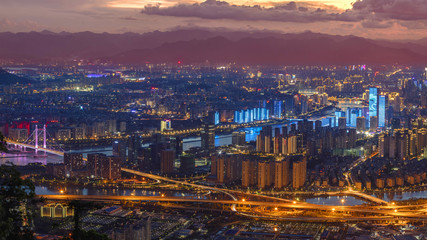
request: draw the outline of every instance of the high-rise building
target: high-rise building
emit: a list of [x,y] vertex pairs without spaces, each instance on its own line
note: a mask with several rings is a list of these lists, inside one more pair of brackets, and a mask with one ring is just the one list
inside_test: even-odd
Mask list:
[[211,152],[215,150],[215,125],[213,124],[208,124],[206,123],[202,125],[201,138],[201,147],[206,151]]
[[346,129],[346,117],[340,117],[338,120],[338,128],[341,129]]
[[137,165],[138,160],[137,159],[139,149],[142,147],[142,140],[140,136],[132,135],[131,137],[130,135],[127,141],[127,152],[128,158],[127,156],[128,163],[133,165]]
[[119,179],[121,176],[121,160],[119,157],[109,156],[104,155],[106,154],[101,154],[95,153],[97,154],[88,154],[87,159],[88,157],[88,161],[87,166],[90,173],[88,173],[94,177],[97,177],[107,179]]
[[107,127],[106,127],[109,134],[115,134],[113,133],[117,132],[117,121],[114,119],[110,119],[112,120],[107,120]]
[[307,161],[306,157],[300,156],[298,156],[298,159],[292,159],[294,160],[292,166],[292,185],[294,189],[298,189],[302,187],[305,183],[306,179],[306,175]]
[[257,185],[258,177],[258,162],[255,160],[251,159],[247,159],[242,161],[242,187],[246,187],[255,186]]
[[282,115],[282,101],[274,101],[274,117],[277,119],[281,119]]
[[125,141],[121,140],[117,140],[115,141],[114,141],[112,146],[113,150],[113,156],[117,157],[121,159],[123,163],[126,162],[127,154],[127,145]]
[[[378,89],[376,88],[369,88],[369,119],[371,120],[372,117],[376,117],[377,116],[378,108]],[[371,122],[369,120],[369,126],[371,126]]]
[[378,127],[383,128],[385,127],[385,123],[386,105],[386,96],[380,95],[378,101]]
[[170,130],[171,128],[171,120],[162,120],[160,123],[160,131]]
[[357,117],[356,122],[356,130],[359,132],[364,132],[366,129],[366,121],[365,117]]
[[258,188],[264,189],[265,188],[271,187],[274,183],[275,179],[274,175],[275,171],[275,162],[273,161],[259,161],[258,164]]
[[290,183],[290,161],[288,160],[283,160],[279,161],[276,161],[275,164],[275,172],[274,177],[275,175],[275,180],[274,184],[275,188],[280,189],[286,186]]
[[108,157],[104,154],[96,153],[90,153],[92,154],[87,154],[87,166],[91,176],[94,177],[101,177],[101,169],[102,159]]
[[101,160],[101,177],[105,179],[119,179],[121,176],[121,158],[112,156],[108,156],[110,157],[103,157]]
[[176,157],[179,157],[183,152],[183,141],[182,137],[178,136],[174,137],[172,137],[169,139],[170,141],[171,148],[175,150]]
[[216,125],[218,125],[220,122],[220,116],[219,112],[215,112],[214,123]]
[[370,131],[373,132],[377,130],[378,126],[378,118],[377,116],[374,116],[370,117]]
[[160,154],[161,163],[160,170],[161,174],[168,174],[173,173],[174,169],[175,155],[175,151],[172,149],[168,149],[166,150],[162,150]]
[[293,154],[297,152],[297,137],[295,136],[289,136],[287,139],[287,154]]
[[10,139],[17,141],[24,141],[28,139],[28,130],[24,128],[9,128],[9,133],[8,135]]
[[64,163],[66,167],[66,171],[68,172],[70,171],[82,169],[84,166],[83,155],[80,153],[64,153]]
[[217,169],[213,171],[211,171],[216,173],[216,182],[219,183],[228,183],[233,182],[242,178],[242,155],[238,154],[220,154],[220,155],[213,157],[212,158],[212,162],[215,162],[216,168]]
[[389,155],[389,142],[390,136],[383,134],[381,135],[380,135],[378,140],[379,144],[379,157],[388,157]]
[[246,133],[243,131],[239,132],[233,132],[232,135],[232,145],[241,145],[239,146],[245,145],[246,141]]

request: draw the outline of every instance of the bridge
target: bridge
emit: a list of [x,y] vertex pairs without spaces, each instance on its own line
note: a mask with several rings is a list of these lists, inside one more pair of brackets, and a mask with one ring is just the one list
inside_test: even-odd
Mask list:
[[[295,202],[292,200],[286,199],[257,194],[252,194],[237,190],[231,190],[227,189],[208,186],[197,184],[191,183],[184,181],[179,181],[160,176],[152,174],[142,172],[135,170],[130,169],[122,168],[122,171],[130,173],[147,178],[159,181],[162,181],[189,186],[197,188],[225,193],[237,195],[241,195],[247,197],[264,198],[262,199],[284,202]],[[364,193],[353,190],[348,191],[329,193],[325,194],[332,195],[337,195],[342,194],[355,196],[373,203],[389,205],[390,203],[381,199],[375,197]],[[309,203],[304,203],[307,204]]]
[[[198,210],[197,206],[202,204],[219,205],[218,207],[227,206],[231,206],[232,211],[242,215],[254,218],[281,219],[305,220],[318,221],[332,220],[353,221],[380,220],[410,220],[423,221],[427,220],[427,216],[424,209],[427,207],[427,204],[406,207],[411,209],[405,209],[405,206],[397,206],[392,208],[388,207],[374,206],[335,206],[308,204],[300,202],[296,203],[265,201],[228,200],[202,199],[199,197],[191,198],[185,197],[153,196],[111,196],[89,195],[37,195],[46,199],[55,201],[60,200],[64,201],[73,200],[96,201],[104,202],[119,201],[151,202],[162,203],[174,203],[191,204],[190,209]],[[323,211],[329,214],[326,216],[322,215],[318,217],[309,216],[309,217],[293,215],[283,217],[283,211],[287,209]],[[348,213],[359,214],[364,215],[369,214],[369,216],[348,216]],[[238,210],[235,206],[242,207],[251,210],[247,211]],[[262,207],[263,211],[255,211],[253,207]]]
[[[47,123],[43,124],[43,128],[40,132],[36,123],[35,128],[35,129],[30,135],[24,142],[20,142],[12,140],[7,138],[6,141],[8,145],[8,147],[14,146],[16,149],[16,147],[34,149],[37,155],[38,150],[39,151],[40,151],[60,156],[64,156],[64,151],[59,146],[55,146],[59,149],[55,149],[50,146],[52,148],[48,148],[47,143],[47,137],[49,134],[46,129]],[[43,143],[41,147],[39,144],[39,139],[42,134],[43,139]]]
[[56,155],[60,156],[64,156],[64,152],[62,151],[51,149],[43,147],[37,147],[37,149],[35,145],[34,145],[18,142],[8,139],[6,139],[7,142],[9,146],[12,145],[13,145],[16,147],[20,147],[32,149],[39,151],[40,151]]

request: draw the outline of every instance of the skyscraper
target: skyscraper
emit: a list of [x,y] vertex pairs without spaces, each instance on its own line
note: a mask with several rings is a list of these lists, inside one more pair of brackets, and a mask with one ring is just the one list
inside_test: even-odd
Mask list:
[[81,169],[84,167],[83,159],[83,155],[80,153],[64,153],[64,162],[67,171],[71,171]]
[[378,120],[377,116],[372,116],[374,117],[370,117],[370,131],[372,132],[376,131],[376,130],[378,127]]
[[292,175],[293,181],[292,180],[292,185],[294,189],[298,189],[300,188],[304,185],[306,178],[306,173],[307,161],[306,157],[301,156],[300,155],[298,160],[295,159],[293,163],[293,167],[292,171],[293,171]]
[[385,116],[386,110],[385,112],[386,104],[386,96],[381,96],[383,95],[379,96],[378,107],[378,127],[382,128],[385,127]]
[[275,164],[275,184],[274,182],[275,188],[276,188],[280,189],[286,186],[290,183],[290,174],[289,167],[290,169],[290,164],[289,160],[282,160],[280,161],[276,161]]
[[280,119],[282,116],[282,101],[274,101],[274,116],[276,119]]
[[117,140],[115,141],[114,141],[112,146],[113,150],[113,156],[118,157],[121,159],[123,163],[126,161],[127,155],[127,145],[125,141],[121,140]]
[[166,150],[162,150],[160,154],[161,163],[160,172],[163,174],[173,173],[174,169],[175,153],[176,152],[172,149],[168,149]]
[[341,129],[346,129],[346,117],[340,117],[338,120],[338,128]]
[[360,132],[364,132],[366,129],[366,122],[365,117],[357,117],[356,122],[356,130]]
[[[376,88],[369,88],[369,119],[371,120],[372,117],[376,117],[377,116],[378,108],[378,89]],[[369,126],[371,126],[371,121],[369,121]]]
[[201,147],[206,151],[210,152],[215,150],[215,126],[214,124],[210,124],[206,123],[202,125],[201,138]]

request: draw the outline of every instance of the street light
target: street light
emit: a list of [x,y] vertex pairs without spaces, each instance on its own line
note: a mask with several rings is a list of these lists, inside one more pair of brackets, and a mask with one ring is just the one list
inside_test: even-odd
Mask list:
[[335,208],[332,208],[332,212],[335,212]]
[[243,202],[247,201],[243,198],[242,201]]
[[275,211],[279,210],[277,209],[279,208],[275,207]]

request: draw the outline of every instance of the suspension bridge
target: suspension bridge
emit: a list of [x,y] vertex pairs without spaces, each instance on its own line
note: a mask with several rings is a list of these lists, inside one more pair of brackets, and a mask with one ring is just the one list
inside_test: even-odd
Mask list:
[[[34,130],[25,141],[21,142],[15,141],[11,139],[6,139],[7,144],[8,148],[12,148],[19,149],[26,152],[26,148],[34,150],[34,157],[45,157],[47,152],[48,153],[60,156],[64,156],[64,150],[60,146],[53,142],[48,142],[46,137],[50,136],[46,129],[46,124],[43,124],[43,128],[39,130],[38,125],[36,125]],[[42,139],[40,142],[40,137]]]

